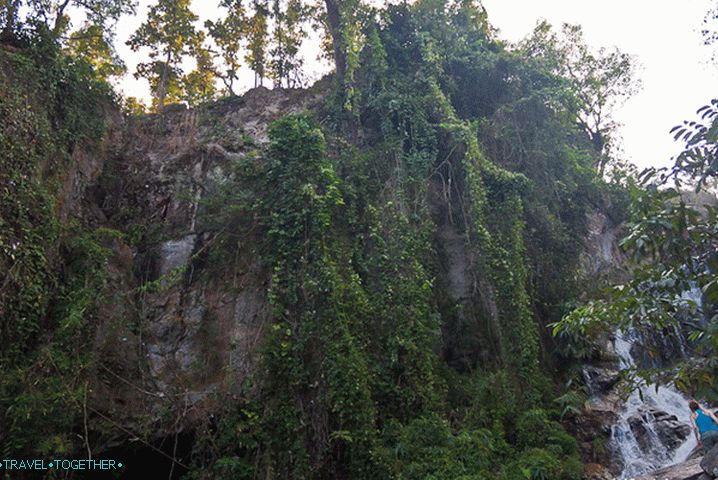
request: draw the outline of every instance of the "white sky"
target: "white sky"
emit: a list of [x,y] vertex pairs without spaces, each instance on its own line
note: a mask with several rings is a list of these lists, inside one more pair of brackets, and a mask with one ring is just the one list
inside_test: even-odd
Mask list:
[[[638,73],[643,85],[643,89],[617,112],[616,119],[623,124],[621,131],[624,141],[624,156],[641,167],[668,165],[672,156],[680,151],[681,145],[673,141],[668,131],[683,120],[695,118],[695,111],[714,97],[718,97],[718,66],[709,62],[710,49],[702,45],[699,31],[704,15],[716,0],[590,0],[483,0],[491,24],[499,30],[499,38],[514,42],[530,33],[540,19],[545,19],[557,27],[566,22],[582,25],[587,43],[597,47],[618,47],[621,51],[635,55],[640,66]],[[148,86],[144,80],[136,80],[131,76],[136,64],[144,55],[132,52],[124,43],[145,18],[149,0],[140,0],[137,17],[121,19],[117,31],[117,44],[120,55],[127,64],[130,73],[119,84],[121,90],[129,95],[147,98]],[[316,79],[330,67],[317,61],[318,43],[315,36],[306,42],[305,63],[309,79]],[[200,16],[200,22],[221,16],[215,1],[193,0],[193,11]],[[253,86],[253,73],[245,71],[240,83],[242,91]]]

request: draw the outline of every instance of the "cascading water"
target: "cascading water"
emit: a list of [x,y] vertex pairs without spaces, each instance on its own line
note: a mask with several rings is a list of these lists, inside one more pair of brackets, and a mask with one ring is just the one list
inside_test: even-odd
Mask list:
[[[612,429],[611,440],[612,446],[622,457],[624,467],[619,478],[626,479],[664,467],[685,461],[698,444],[690,428],[688,399],[671,385],[661,386],[656,390],[655,385],[641,384],[640,391],[634,390],[627,400],[617,422]],[[636,363],[630,348],[638,339],[632,332],[624,333],[618,331],[614,346],[622,370],[635,367]]]

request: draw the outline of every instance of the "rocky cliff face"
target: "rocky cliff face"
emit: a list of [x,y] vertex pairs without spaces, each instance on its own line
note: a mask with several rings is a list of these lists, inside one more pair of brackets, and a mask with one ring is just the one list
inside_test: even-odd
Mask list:
[[95,228],[108,227],[130,233],[123,239],[114,239],[111,244],[109,299],[101,308],[93,347],[100,360],[90,406],[133,428],[162,425],[155,433],[160,437],[163,431],[180,430],[215,411],[220,400],[235,398],[252,368],[254,355],[268,319],[267,292],[268,273],[250,244],[238,245],[232,263],[240,269],[211,271],[197,260],[213,241],[215,232],[208,232],[202,200],[225,179],[231,161],[240,157],[258,154],[267,140],[267,124],[286,113],[317,107],[322,97],[317,91],[259,89],[199,111],[172,106],[161,116],[152,115],[128,120],[114,119],[105,155],[88,156],[78,151],[63,197],[67,212],[82,218]]

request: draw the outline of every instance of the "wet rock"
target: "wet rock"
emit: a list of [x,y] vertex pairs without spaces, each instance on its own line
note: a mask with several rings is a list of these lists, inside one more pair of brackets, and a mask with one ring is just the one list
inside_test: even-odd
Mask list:
[[584,379],[592,395],[599,395],[607,393],[616,385],[620,378],[620,373],[616,368],[610,367],[601,367],[590,365],[583,368]]
[[675,415],[670,415],[665,412],[655,410],[653,414],[655,419],[654,426],[656,433],[663,444],[670,450],[674,450],[680,446],[688,437],[691,433],[691,427],[688,425],[679,421]]
[[710,477],[706,476],[701,468],[699,459],[695,459],[689,461],[649,473],[635,478],[634,480],[710,480]]
[[635,414],[628,418],[629,425],[642,451],[646,452],[650,451],[651,447],[655,440],[654,435],[657,437],[661,444],[665,446],[667,450],[672,451],[679,447],[688,437],[691,433],[690,426],[682,422],[675,416],[661,410],[650,408],[640,410]]
[[627,419],[630,428],[642,452],[650,451],[651,445],[650,431],[647,427],[648,419],[643,415],[639,413],[631,416]]
[[680,328],[672,326],[661,329],[657,329],[633,334],[635,337],[631,351],[633,357],[639,367],[644,368],[661,368],[670,366],[677,360],[686,357],[685,347],[687,343],[684,333]]
[[702,447],[698,445],[696,445],[696,446],[686,459],[686,461],[691,460],[698,458],[702,458],[704,453]]
[[704,472],[708,474],[710,478],[714,478],[718,477],[718,444],[705,454],[700,462],[700,466]]
[[586,406],[583,410],[582,414],[566,422],[566,426],[571,434],[577,439],[581,458],[584,463],[609,465],[608,448],[611,432],[611,427],[618,419],[617,409],[611,401],[599,404],[593,403]]

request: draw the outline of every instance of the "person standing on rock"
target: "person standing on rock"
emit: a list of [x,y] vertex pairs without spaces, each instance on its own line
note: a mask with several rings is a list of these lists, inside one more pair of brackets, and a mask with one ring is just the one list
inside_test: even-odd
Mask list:
[[718,418],[708,409],[703,408],[694,400],[690,400],[689,405],[691,412],[690,417],[694,433],[695,433],[699,444],[703,447],[704,453],[708,452],[712,447],[718,443]]

